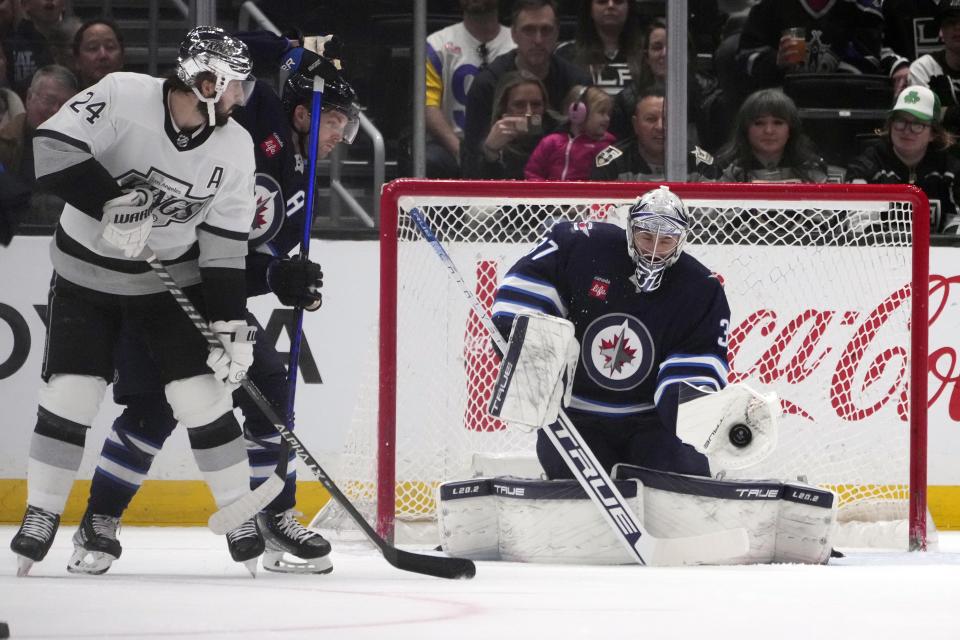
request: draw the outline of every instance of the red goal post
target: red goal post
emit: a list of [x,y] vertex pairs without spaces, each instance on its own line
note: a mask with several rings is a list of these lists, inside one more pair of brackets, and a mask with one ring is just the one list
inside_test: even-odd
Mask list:
[[[757,472],[802,477],[838,491],[852,521],[895,518],[906,522],[911,549],[926,547],[926,391],[929,206],[925,195],[916,187],[887,185],[671,183],[670,187],[688,204],[693,222],[687,250],[722,277],[731,306],[730,380],[745,380],[779,391],[786,411],[778,461]],[[532,453],[531,440],[492,441],[511,432],[482,412],[497,365],[461,294],[445,282],[446,273],[407,218],[410,208],[420,208],[487,309],[498,281],[549,225],[559,220],[616,220],[622,208],[656,183],[398,180],[385,186],[381,200],[380,324],[375,436],[370,425],[351,427],[366,434],[352,442],[349,463],[341,465],[338,479],[375,504],[370,511],[382,535],[391,536],[400,522],[431,519],[435,484],[468,472],[464,457],[489,450],[495,454]]]

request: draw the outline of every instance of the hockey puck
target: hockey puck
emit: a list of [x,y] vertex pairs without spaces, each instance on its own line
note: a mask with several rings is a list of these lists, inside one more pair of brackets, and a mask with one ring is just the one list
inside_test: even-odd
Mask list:
[[0,622],[0,639],[5,639],[10,637],[9,627],[6,622]]
[[742,448],[750,444],[752,440],[752,430],[746,424],[737,424],[730,428],[729,437],[730,441],[735,447]]

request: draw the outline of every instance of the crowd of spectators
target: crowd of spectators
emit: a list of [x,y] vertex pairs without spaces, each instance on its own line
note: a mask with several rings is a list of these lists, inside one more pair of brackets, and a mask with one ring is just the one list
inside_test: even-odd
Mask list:
[[[957,194],[953,178],[960,153],[954,145],[960,124],[960,0],[748,0],[724,20],[691,22],[687,60],[687,138],[690,143],[687,179],[744,182],[903,182],[919,185],[931,199],[933,233],[957,233]],[[499,18],[495,0],[459,0],[465,29],[448,28],[429,37],[430,50],[446,52],[441,71],[433,56],[428,63],[428,103],[438,107],[431,117],[445,120],[455,132],[462,125],[462,143],[445,145],[450,154],[442,173],[427,164],[427,177],[498,178],[526,179],[663,180],[665,131],[671,110],[665,102],[667,26],[663,12],[651,11],[645,0],[580,0],[575,8],[576,30],[571,40],[559,42],[562,11],[555,0],[515,0],[507,20],[512,43],[504,42],[504,31],[490,28]],[[818,108],[818,123],[805,122],[806,105],[791,98],[784,85],[801,78],[824,82],[824,95],[813,96],[817,107],[830,106],[830,85],[845,74],[873,82],[886,92],[883,109],[867,103],[850,119],[851,105],[837,103],[835,129]],[[469,55],[487,42],[509,50],[476,66]],[[695,2],[698,12],[717,16],[717,2]],[[468,28],[481,14],[486,19],[484,32]],[[460,78],[452,100],[448,100],[450,78]],[[903,109],[912,100],[925,104],[925,111]]]
[[[960,132],[960,0],[690,0],[686,87],[688,108],[685,119],[675,117],[665,99],[667,37],[666,2],[651,0],[527,0],[447,0],[459,9],[461,20],[429,34],[426,44],[426,169],[428,178],[519,179],[663,180],[667,125],[687,125],[688,180],[829,182],[901,180],[921,186],[932,201],[934,232],[957,232],[957,195],[952,178],[960,153],[954,143]],[[118,27],[106,19],[81,22],[64,13],[64,0],[0,0],[0,168],[10,181],[29,188],[32,182],[31,136],[37,125],[77,92],[124,66],[124,39]],[[861,120],[844,103],[833,121],[811,116],[808,102],[789,88],[799,80],[845,76],[873,80],[888,92],[882,109],[864,103]],[[902,110],[904,100],[928,95],[917,87],[936,97],[929,120]],[[44,223],[56,218],[56,204],[33,197],[31,222]],[[819,107],[830,106],[831,90],[818,91],[805,89]],[[909,144],[923,142],[922,154]]]
[[64,203],[52,196],[33,191],[34,173],[32,141],[37,128],[80,90],[93,84],[111,72],[121,70],[124,65],[124,44],[120,29],[109,20],[96,19],[83,22],[65,13],[64,0],[0,0],[0,176],[0,224],[5,230],[0,236],[8,236],[16,226],[49,226],[56,222]]

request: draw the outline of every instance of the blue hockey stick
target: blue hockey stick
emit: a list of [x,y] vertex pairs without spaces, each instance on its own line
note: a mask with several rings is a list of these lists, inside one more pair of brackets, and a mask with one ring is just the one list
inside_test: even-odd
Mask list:
[[[320,76],[315,76],[311,109],[311,124],[308,139],[308,180],[304,224],[299,256],[306,260],[309,255],[315,198],[316,180],[317,148],[323,99],[324,81]],[[288,385],[288,400],[287,405],[288,427],[293,429],[294,411],[300,349],[302,340],[304,308],[298,305],[295,309],[295,324],[291,339],[287,379]]]
[[[583,489],[595,504],[619,539],[639,564],[665,566],[719,562],[744,555],[750,550],[747,531],[741,528],[718,531],[713,533],[681,538],[657,538],[651,535],[640,522],[565,412],[561,409],[558,421],[542,429]],[[507,344],[488,314],[465,281],[448,253],[440,243],[420,209],[412,208],[409,213],[419,232],[434,250],[488,332],[501,353],[508,353]]]

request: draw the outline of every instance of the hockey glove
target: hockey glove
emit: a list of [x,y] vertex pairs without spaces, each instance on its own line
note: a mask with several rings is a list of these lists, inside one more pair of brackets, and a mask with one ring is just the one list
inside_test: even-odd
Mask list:
[[267,270],[267,282],[269,286],[283,305],[302,308],[308,311],[314,311],[320,308],[322,301],[322,296],[319,290],[323,285],[323,275],[320,265],[298,256],[288,259],[284,259],[273,262]]
[[103,220],[105,224],[101,237],[111,246],[121,250],[127,258],[135,257],[143,251],[152,228],[153,221],[152,210],[153,195],[147,188],[137,188],[122,195],[107,201],[103,207]]
[[256,327],[248,326],[246,320],[234,320],[232,321],[216,321],[210,324],[210,328],[224,346],[220,347],[211,347],[206,363],[217,378],[229,386],[239,385],[253,362],[253,350],[256,334]]

